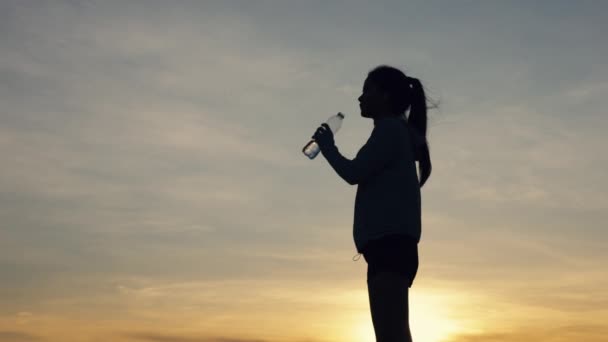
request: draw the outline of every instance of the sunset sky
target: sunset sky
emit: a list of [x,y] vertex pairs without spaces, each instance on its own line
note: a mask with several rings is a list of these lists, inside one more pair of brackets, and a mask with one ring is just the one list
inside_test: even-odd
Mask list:
[[352,262],[356,251],[352,237],[353,207],[356,189],[339,178],[322,156],[310,161],[300,151],[320,124],[340,110],[347,117],[335,138],[339,150],[350,160],[369,137],[374,123],[360,116],[357,99],[368,71],[381,64],[392,65],[421,80],[429,97],[440,105],[429,112],[429,141],[434,172],[422,190],[422,233],[419,271],[410,292],[410,321],[414,342],[596,342],[608,340],[608,148],[606,101],[608,97],[608,2],[598,1],[135,1],[0,1],[0,341],[85,342],[375,342],[368,302],[365,259]]

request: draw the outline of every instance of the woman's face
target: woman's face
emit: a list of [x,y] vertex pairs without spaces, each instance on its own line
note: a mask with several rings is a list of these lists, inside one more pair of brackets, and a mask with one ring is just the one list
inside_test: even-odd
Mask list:
[[373,118],[385,114],[388,110],[388,95],[380,90],[374,83],[374,82],[367,78],[364,83],[363,88],[363,92],[359,98],[361,112],[361,116],[369,118]]

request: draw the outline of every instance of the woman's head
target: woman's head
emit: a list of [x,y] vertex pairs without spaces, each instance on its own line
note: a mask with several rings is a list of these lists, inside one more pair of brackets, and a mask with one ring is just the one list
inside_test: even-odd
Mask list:
[[358,99],[360,103],[361,116],[368,118],[376,118],[393,115],[388,99],[388,94],[384,91],[372,80],[368,77],[365,81],[363,87],[363,91],[361,95]]
[[364,83],[363,92],[359,99],[362,112],[362,116],[371,118],[389,115],[404,115],[411,102],[411,79],[398,69],[388,66],[382,65],[370,71]]
[[[370,71],[364,83],[363,93],[359,98],[362,116],[372,118],[387,116],[402,116],[407,118],[407,122],[412,134],[412,143],[414,147],[415,160],[419,161],[420,175],[420,186],[422,187],[430,175],[432,169],[428,144],[426,139],[427,125],[427,100],[423,86],[418,79],[409,77],[399,69],[385,65],[381,65]],[[405,115],[409,108],[409,116]]]

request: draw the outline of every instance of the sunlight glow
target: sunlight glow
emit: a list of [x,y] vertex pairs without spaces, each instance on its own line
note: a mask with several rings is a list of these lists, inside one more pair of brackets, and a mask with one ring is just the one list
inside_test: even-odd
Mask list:
[[[410,292],[410,328],[414,342],[439,342],[446,341],[452,336],[467,329],[462,323],[450,318],[447,312],[448,308],[441,298],[431,295],[415,292]],[[358,342],[371,342],[375,341],[375,336],[370,312],[367,311],[360,314],[348,339]]]
[[431,297],[416,296],[410,299],[410,327],[412,335],[414,341],[421,342],[440,342],[446,340],[453,335],[461,330],[461,325],[457,322],[447,316],[445,312],[446,310],[438,300]]

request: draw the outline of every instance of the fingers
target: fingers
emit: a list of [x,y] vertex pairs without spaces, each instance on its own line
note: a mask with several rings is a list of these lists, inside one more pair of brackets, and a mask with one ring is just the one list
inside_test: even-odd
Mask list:
[[325,123],[323,123],[317,130],[318,133],[322,134],[326,133],[331,134],[332,132],[330,127]]
[[312,137],[314,139],[321,135],[322,135],[328,132],[328,131],[331,132],[331,130],[327,124],[325,123],[318,128]]
[[320,128],[318,128],[313,135],[313,139],[317,137],[323,133],[323,130]]

